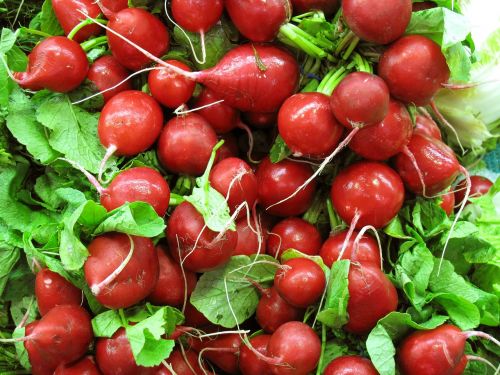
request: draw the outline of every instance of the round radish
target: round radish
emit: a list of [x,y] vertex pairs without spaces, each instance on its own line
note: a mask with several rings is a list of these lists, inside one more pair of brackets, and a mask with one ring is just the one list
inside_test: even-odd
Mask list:
[[[84,265],[85,278],[97,300],[106,307],[115,309],[128,307],[137,303],[150,294],[157,282],[159,269],[158,258],[151,240],[147,238],[127,235],[120,233],[106,233],[95,238],[88,247],[90,255]],[[116,272],[122,267],[121,272]]]
[[331,15],[336,12],[339,6],[339,0],[291,0],[292,6],[293,6],[294,14],[302,14],[308,12],[312,10],[321,10],[327,17]]
[[276,375],[283,375],[287,374],[294,375],[307,375],[317,366],[321,352],[321,343],[316,333],[308,325],[295,321],[286,323],[281,326],[272,334],[267,347],[268,355],[280,361],[283,365],[272,366],[272,373]]
[[[484,177],[480,176],[470,176],[471,185],[469,198],[476,198],[481,196],[487,194],[490,189],[494,184],[488,179]],[[458,203],[462,202],[465,198],[466,179],[462,181],[456,185],[455,190],[454,196],[454,200]],[[467,204],[471,202],[469,200]]]
[[417,132],[424,135],[437,139],[441,141],[442,137],[441,132],[438,126],[433,120],[426,116],[421,115],[417,115],[416,120],[414,132]]
[[361,161],[350,166],[340,172],[334,179],[330,193],[333,205],[338,214],[345,222],[350,223],[359,215],[359,219],[354,227],[358,228],[369,225],[377,228],[382,228],[394,218],[402,206],[404,199],[404,188],[402,180],[396,172],[386,165],[378,162]]
[[94,83],[99,91],[104,91],[102,94],[105,102],[106,102],[114,96],[123,91],[132,90],[132,85],[127,81],[122,83],[118,86],[108,91],[105,91],[121,82],[128,76],[128,72],[113,56],[107,55],[99,58],[90,66],[88,73],[87,78]]
[[232,157],[238,157],[239,153],[238,141],[236,137],[233,133],[226,133],[218,137],[219,140],[224,140],[224,144],[217,150],[215,162],[217,163],[227,158]]
[[289,160],[284,160],[278,163],[272,163],[269,158],[265,158],[259,165],[256,174],[258,185],[258,195],[259,203],[270,214],[278,216],[289,216],[298,215],[304,213],[312,203],[314,197],[316,186],[315,180],[309,184],[297,194],[285,202],[275,205],[292,194],[313,174],[311,167],[306,164]]
[[224,102],[213,104],[214,103],[221,100],[210,89],[204,88],[196,100],[194,104],[196,108],[201,108],[196,112],[200,115],[210,124],[217,134],[224,134],[234,129],[238,123],[238,111]]
[[[67,35],[82,21],[86,19],[79,11],[83,12],[94,18],[98,16],[101,12],[98,5],[93,0],[52,0],[52,7],[59,23],[63,29],[65,34]],[[94,35],[98,35],[102,29],[97,25],[91,24],[86,26],[85,26],[74,35],[72,39],[79,43]]]
[[[167,29],[160,20],[145,10],[140,8],[126,8],[111,16],[108,24],[108,28],[125,37],[157,57],[161,56],[169,49],[170,38]],[[151,59],[124,41],[108,29],[107,33],[109,46],[113,55],[122,65],[131,70],[139,70],[151,62]]]
[[[157,69],[150,71],[148,78],[148,82],[151,94],[158,102],[169,108],[175,109],[188,101],[191,97],[195,88],[195,82],[183,76],[180,76],[166,68],[158,67]],[[167,63],[189,72],[192,70],[189,67],[183,63],[176,60],[166,60]]]
[[330,362],[328,366],[325,369],[323,375],[377,375],[379,374],[373,365],[371,361],[367,359],[360,356],[350,355],[348,356],[342,356],[337,358]]
[[326,286],[326,278],[324,273],[320,266],[313,261],[307,258],[296,258],[288,261],[283,264],[283,268],[281,268],[276,272],[274,280],[274,285],[279,294],[291,305],[300,308],[305,308],[318,302],[322,295]]
[[106,17],[108,18],[112,17],[113,13],[116,13],[124,9],[128,8],[128,0],[99,0],[104,9],[105,7],[108,12],[104,12]]
[[171,171],[177,173],[197,176],[203,174],[210,158],[211,152],[217,142],[217,138],[214,131],[203,117],[195,113],[191,113],[184,116],[176,117],[170,120],[165,126],[160,136],[157,148],[158,157],[163,165]]
[[374,2],[365,0],[342,0],[342,7],[344,20],[351,29],[360,39],[379,44],[387,44],[401,37],[409,23],[412,12],[412,0],[387,0]]
[[101,375],[101,373],[98,369],[92,356],[87,356],[75,363],[63,365],[59,365],[53,375]]
[[454,210],[456,198],[455,194],[457,193],[452,191],[450,191],[445,194],[441,196],[441,200],[440,207],[445,211],[448,216],[450,216]]
[[265,1],[245,0],[225,0],[225,7],[233,23],[242,35],[253,42],[263,42],[272,41],[278,33],[281,26],[288,21],[291,16],[292,10],[289,0],[269,0]]
[[[395,167],[408,189],[417,194],[424,195],[434,195],[448,188],[456,178],[460,172],[460,166],[456,157],[452,149],[442,142],[436,139],[428,137],[419,133],[415,133],[412,137],[406,151],[397,155],[395,161]],[[422,184],[420,177],[423,177],[424,188]]]
[[265,332],[272,333],[285,323],[292,321],[301,320],[304,314],[304,311],[291,305],[282,298],[274,286],[261,295],[256,311],[256,319],[259,325]]
[[[239,349],[242,341],[239,335],[234,333],[232,334],[226,334],[218,336],[214,339],[200,340],[194,338],[191,340],[192,348],[193,349],[201,353],[201,356],[214,364],[225,373],[232,374],[239,374],[238,361]],[[208,350],[201,351],[204,349],[210,349]]]
[[185,29],[191,32],[201,32],[203,33],[211,29],[219,20],[224,9],[224,5],[222,0],[172,0],[171,4],[172,14],[176,22]]
[[379,161],[386,160],[402,151],[403,148],[409,143],[413,130],[413,126],[410,115],[404,105],[397,101],[391,100],[388,113],[381,122],[359,130],[352,139],[348,146],[356,153],[366,159]]
[[197,278],[195,273],[185,270],[183,271],[181,268],[161,246],[159,246],[155,249],[158,255],[159,269],[159,275],[158,280],[152,292],[148,297],[149,301],[156,305],[182,306],[184,302],[192,293],[197,283]]
[[420,35],[410,35],[401,38],[389,47],[382,55],[379,62],[378,73],[386,82],[392,96],[406,103],[413,103],[418,106],[423,106],[428,105],[434,95],[449,78],[450,72],[440,46],[432,40]]
[[294,249],[309,255],[317,255],[322,243],[321,235],[315,226],[302,219],[291,217],[283,220],[274,226],[269,234],[267,242],[266,251],[268,254],[276,258],[279,258],[283,252],[289,249]]
[[[271,375],[271,366],[259,357],[243,342],[240,348],[239,365],[240,372],[244,375]],[[263,355],[267,356],[267,346],[271,335],[261,334],[250,339],[249,342],[252,347]]]
[[254,218],[250,218],[252,227],[249,226],[248,219],[245,217],[236,221],[236,231],[238,235],[238,241],[232,255],[250,255],[260,253],[264,253],[266,240],[268,238],[267,231],[268,229],[266,224],[254,225]]
[[116,149],[116,154],[122,156],[133,156],[148,149],[157,139],[161,131],[163,124],[163,114],[160,106],[152,97],[142,92],[130,90],[119,93],[108,101],[101,112],[98,125],[98,132],[101,143],[104,147]]
[[[166,362],[170,364],[170,365],[175,372],[175,375],[194,375],[200,374],[207,375],[213,375],[213,373],[208,371],[204,368],[202,369],[198,361],[198,355],[192,350],[188,350],[182,351],[175,349],[170,355]],[[162,366],[154,375],[174,375],[173,373],[164,366]]]
[[34,47],[28,57],[28,64],[26,72],[15,72],[14,77],[17,83],[24,89],[35,90],[48,89],[55,92],[65,93],[77,88],[86,78],[89,67],[87,57],[85,53],[78,43],[65,37],[59,36],[47,37]]
[[349,300],[347,306],[347,310],[349,317],[349,321],[344,327],[347,331],[359,335],[367,334],[376,324],[378,320],[393,311],[397,311],[398,297],[397,292],[394,286],[385,274],[380,270],[379,266],[365,265],[351,263],[348,279]]
[[278,114],[278,126],[279,132],[287,145],[295,155],[303,155],[315,158],[321,158],[331,153],[338,144],[343,132],[343,127],[338,123],[333,115],[328,97],[321,93],[308,92],[310,93],[298,93],[288,98],[281,107]]
[[174,211],[170,217],[167,228],[166,234],[171,255],[177,262],[182,264],[187,269],[194,272],[205,272],[213,269],[227,262],[231,256],[237,242],[237,233],[233,231],[229,230],[222,234],[213,231],[207,228],[201,214],[188,202],[182,202]]
[[390,100],[389,89],[383,80],[379,77],[375,75],[363,72],[355,72],[347,75],[334,90],[330,99],[330,104],[333,112],[338,121],[348,129],[358,128],[374,124],[383,120],[388,115]]
[[272,126],[277,123],[277,118],[278,112],[247,112],[243,114],[244,121],[250,125],[256,128],[267,128]]
[[[348,259],[354,262],[366,265],[372,265],[376,267],[381,265],[380,253],[377,242],[370,236],[364,235],[360,238],[357,249],[354,246],[355,239],[359,232],[354,231],[349,239],[341,259]],[[332,267],[333,263],[337,261],[349,231],[345,230],[330,236],[323,245],[319,253],[324,262],[328,267]]]
[[73,305],[80,306],[83,301],[82,291],[58,274],[47,269],[42,269],[37,273],[35,281],[35,294],[39,311],[42,316],[46,315],[54,306],[61,305]]

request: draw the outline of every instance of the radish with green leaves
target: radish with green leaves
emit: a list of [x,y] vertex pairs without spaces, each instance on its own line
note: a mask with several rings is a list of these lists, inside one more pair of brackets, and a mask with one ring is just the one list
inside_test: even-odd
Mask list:
[[[52,5],[55,14],[66,35],[69,35],[75,27],[85,20],[85,17],[78,11],[82,11],[92,17],[97,17],[101,12],[99,7],[93,0],[52,0]],[[102,30],[98,25],[90,24],[83,27],[74,35],[72,35],[72,39],[79,43],[87,39],[92,36],[100,34]]]
[[256,311],[256,319],[260,326],[265,332],[272,333],[285,323],[292,321],[300,320],[303,317],[304,313],[303,309],[298,308],[291,305],[283,299],[275,287],[271,287],[273,288],[261,290],[261,296]]

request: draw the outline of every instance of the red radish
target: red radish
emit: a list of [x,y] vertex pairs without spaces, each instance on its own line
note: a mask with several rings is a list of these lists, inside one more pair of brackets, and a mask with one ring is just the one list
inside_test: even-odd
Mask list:
[[[240,371],[244,375],[271,375],[271,366],[255,354],[244,342],[240,347],[239,366]],[[267,346],[271,335],[262,334],[249,339],[250,345],[256,350],[266,357],[267,354]]]
[[268,229],[270,225],[269,218],[267,215],[258,213],[253,209],[251,217],[242,218],[236,221],[236,231],[238,234],[238,239],[237,244],[233,252],[233,255],[244,255],[261,254],[265,252],[265,246],[268,235]]
[[426,116],[420,115],[416,115],[416,122],[414,131],[419,133],[436,139],[441,141],[442,137],[441,132],[437,124],[430,118]]
[[267,128],[272,126],[277,123],[277,112],[247,112],[243,114],[245,122],[254,127],[259,128]]
[[[183,352],[176,349],[170,355],[166,362],[170,364],[171,368],[175,371],[175,375],[190,375],[205,374],[209,375],[214,373],[208,371],[200,366],[198,360],[198,356],[195,352],[191,350],[187,350]],[[156,372],[155,375],[174,375],[173,373],[164,366]]]
[[277,271],[274,280],[274,285],[279,294],[291,305],[300,308],[305,308],[318,302],[322,295],[326,286],[326,278],[324,273],[320,266],[313,261],[307,258],[295,258],[285,262],[282,267]]
[[323,375],[377,375],[379,374],[373,365],[371,361],[367,359],[360,356],[350,355],[348,356],[342,356],[337,358],[330,362],[328,366],[325,369]]
[[28,64],[26,72],[15,72],[14,77],[17,83],[24,89],[35,90],[48,89],[55,92],[65,93],[77,88],[86,78],[89,67],[87,57],[85,53],[78,43],[65,37],[59,36],[47,37],[34,47],[28,57]]
[[[188,101],[191,97],[195,88],[195,82],[183,76],[180,76],[165,68],[161,67],[156,67],[158,68],[151,71],[148,76],[148,82],[151,94],[158,102],[169,108],[175,109]],[[166,60],[167,63],[189,72],[192,70],[182,62],[175,60]]]
[[155,210],[159,216],[164,216],[169,205],[170,191],[168,184],[159,172],[151,168],[145,167],[135,167],[120,172],[113,180],[109,186],[102,191],[100,201],[103,206],[109,211],[117,208],[128,202],[142,201],[150,204]]
[[287,374],[294,375],[306,375],[315,369],[320,358],[321,350],[321,343],[316,333],[308,325],[295,321],[286,323],[279,327],[272,335],[267,346],[268,356],[279,360],[280,364],[272,367],[272,373],[276,375],[283,375]]
[[[355,230],[349,239],[341,259],[347,259],[365,265],[372,265],[376,267],[380,267],[381,263],[380,253],[377,242],[371,236],[363,235],[358,244],[358,248],[354,248],[355,239],[358,233]],[[332,267],[333,263],[337,261],[341,252],[348,234],[347,230],[332,235],[327,239],[321,248],[319,254],[322,258],[324,262],[328,267]]]
[[441,200],[440,207],[445,211],[448,216],[450,216],[454,210],[454,209],[456,198],[455,194],[452,190],[441,196]]
[[128,8],[128,0],[100,0],[101,6],[107,10],[105,14],[107,18],[112,17],[112,14],[120,11],[124,9]]
[[182,306],[184,302],[191,294],[196,286],[197,280],[196,274],[186,270],[183,272],[181,268],[161,246],[157,246],[156,250],[158,255],[159,267],[159,275],[158,280],[152,292],[148,297],[149,301],[156,305]]
[[[484,177],[480,176],[470,176],[470,183],[471,181],[470,189],[470,193],[469,197],[476,198],[481,196],[487,194],[490,189],[494,184],[488,179]],[[465,198],[466,180],[462,180],[457,185],[454,190],[455,190],[454,196],[457,203],[462,202]],[[467,201],[467,204],[471,202]]]
[[87,356],[75,363],[70,364],[60,365],[56,370],[53,375],[101,375],[101,373],[98,369],[92,356]]
[[239,374],[238,359],[241,343],[241,337],[237,334],[233,333],[231,334],[218,335],[215,339],[209,339],[201,341],[197,339],[191,339],[192,348],[200,353],[202,357],[210,361],[227,374]]
[[403,35],[411,17],[412,11],[412,0],[387,0],[379,2],[375,2],[363,0],[342,0],[342,7],[344,20],[351,29],[360,39],[379,44],[387,44],[394,41]]
[[269,234],[266,250],[268,254],[276,258],[279,258],[283,252],[289,249],[294,249],[309,255],[318,255],[322,242],[321,235],[315,226],[300,218],[291,217],[283,220],[274,226]]
[[257,307],[256,314],[256,319],[260,326],[265,332],[272,333],[278,329],[282,325],[287,322],[303,319],[302,318],[304,311],[291,305],[282,298],[274,286],[262,294]]
[[[74,27],[81,23],[85,18],[79,11],[83,12],[94,18],[98,16],[101,12],[99,7],[93,0],[52,0],[52,7],[56,16],[66,35],[70,34]],[[98,35],[102,29],[97,25],[91,24],[86,26],[85,26],[74,35],[72,39],[79,43],[94,35]]]
[[[211,171],[209,177],[210,185],[216,190],[226,197],[232,215],[245,201],[248,209],[253,207],[257,199],[257,179],[250,166],[244,161],[238,158],[227,158],[217,163]],[[246,211],[242,210],[239,215],[240,218],[246,216]]]
[[196,100],[195,103],[196,108],[200,108],[196,112],[203,117],[211,126],[217,134],[224,134],[234,129],[238,123],[238,111],[224,102],[222,102],[215,104],[213,104],[222,100],[215,95],[213,91],[207,88],[204,88]]
[[161,163],[172,172],[196,176],[202,175],[206,168],[213,149],[217,142],[217,137],[215,133],[208,123],[200,115],[193,113],[171,119],[165,126],[160,136],[157,147],[157,152]]
[[174,259],[188,270],[195,272],[205,272],[213,269],[227,262],[230,258],[237,242],[237,233],[233,231],[229,230],[222,234],[213,231],[207,228],[201,214],[188,202],[182,202],[174,211],[170,217],[167,228],[166,234],[169,246],[170,252]]
[[291,0],[292,6],[293,6],[294,14],[300,14],[308,12],[312,10],[321,10],[327,17],[332,15],[338,9],[339,5],[339,0]]
[[215,162],[219,162],[227,158],[232,157],[238,157],[239,153],[238,142],[235,135],[231,133],[227,133],[217,138],[223,139],[224,143],[217,151]]
[[441,47],[432,40],[420,35],[411,35],[403,37],[390,46],[382,55],[379,62],[378,71],[379,76],[384,79],[388,86],[392,96],[406,103],[413,103],[418,106],[423,106],[428,105],[436,92],[449,80],[450,72],[445,57],[441,51]]
[[105,103],[114,96],[123,91],[132,90],[132,85],[127,80],[118,86],[108,91],[105,91],[115,86],[126,79],[128,75],[128,72],[113,56],[107,55],[99,58],[90,66],[87,77],[91,81],[95,84],[97,88],[102,93]]
[[278,118],[278,126],[279,132],[287,145],[292,151],[296,155],[300,156],[304,155],[309,157],[318,158],[324,157],[332,152],[338,144],[343,132],[343,128],[337,121],[334,116],[330,107],[330,102],[328,97],[321,93],[310,92],[308,93],[299,93],[291,96],[284,102],[279,111]]
[[[268,42],[273,40],[277,35],[281,26],[287,22],[291,18],[292,9],[289,0],[268,0],[264,2],[252,0],[225,0],[225,7],[233,23],[243,36],[253,42]],[[265,22],[260,21],[265,20]]]
[[158,103],[150,96],[140,91],[135,91],[131,90],[119,93],[108,101],[101,112],[98,125],[98,132],[101,143],[104,147],[108,149],[108,154],[115,150],[117,155],[124,156],[133,156],[148,149],[157,139],[161,131],[163,124],[163,115],[162,110]]
[[401,103],[397,101],[391,100],[388,113],[382,121],[369,127],[363,128],[358,131],[349,144],[350,148],[359,155],[366,159],[379,161],[386,160],[402,151],[403,148],[409,143],[413,129],[411,118],[405,106]]
[[200,312],[199,312],[188,300],[184,310],[185,322],[185,324],[191,327],[203,327],[211,324],[211,322]]
[[204,33],[211,29],[219,20],[224,9],[224,5],[222,0],[172,0],[171,5],[172,13],[175,20],[181,27],[191,32],[197,32]]
[[412,11],[414,12],[424,10],[430,9],[436,7],[436,3],[435,3],[432,1],[425,1],[421,2],[413,3],[413,7]]
[[378,76],[364,72],[355,72],[347,75],[334,90],[330,99],[330,104],[333,112],[338,121],[348,129],[359,128],[366,126],[375,124],[383,120],[388,115],[390,100],[389,89],[383,80]]
[[258,167],[256,174],[258,185],[258,195],[259,203],[270,214],[278,216],[289,216],[298,215],[304,213],[312,203],[314,196],[317,182],[313,181],[284,203],[275,204],[293,194],[304,182],[312,176],[313,172],[310,166],[306,164],[290,160],[284,160],[278,163],[271,163],[270,158],[265,158]]
[[[162,56],[169,49],[170,39],[167,29],[160,20],[145,10],[140,8],[127,8],[109,16],[110,21],[107,27],[108,44],[113,55],[122,65],[131,70],[139,70],[151,62],[151,59],[129,44],[125,42],[114,33],[124,36],[156,57]],[[110,29],[116,33],[111,32]]]
[[349,321],[344,327],[347,331],[359,335],[367,334],[376,324],[378,320],[393,311],[397,311],[398,297],[397,292],[394,286],[385,274],[380,270],[379,266],[356,264],[352,263],[350,269],[348,279],[349,300],[347,307],[347,311],[349,315]]
[[138,366],[136,363],[124,328],[121,328],[115,332],[111,338],[98,338],[95,349],[95,356],[97,364],[103,375],[156,375],[157,369],[158,368]]
[[158,258],[151,240],[147,238],[135,236],[130,236],[120,233],[106,233],[95,238],[88,247],[90,255],[84,265],[85,278],[97,300],[106,307],[115,309],[128,307],[137,303],[150,294],[157,282],[159,269]]
[[359,215],[359,219],[354,227],[358,228],[370,225],[376,228],[381,228],[388,224],[401,208],[404,200],[404,188],[402,180],[396,172],[386,165],[377,162],[362,161],[351,165],[339,173],[334,179],[330,193],[333,205],[338,214],[345,222],[350,223]]
[[46,315],[54,306],[61,305],[73,305],[80,306],[83,301],[82,291],[58,274],[47,269],[42,269],[37,273],[35,281],[35,294],[37,301],[39,311],[42,316]]
[[[417,194],[427,196],[432,196],[448,188],[456,178],[460,172],[460,166],[456,157],[452,149],[442,142],[436,139],[428,137],[419,133],[415,133],[412,137],[407,147],[407,150],[397,155],[395,161],[395,167],[408,189]],[[424,185],[422,186],[422,177]]]

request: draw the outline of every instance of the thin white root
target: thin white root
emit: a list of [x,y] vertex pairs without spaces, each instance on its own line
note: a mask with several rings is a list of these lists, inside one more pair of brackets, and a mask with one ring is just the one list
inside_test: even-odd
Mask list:
[[98,181],[102,183],[102,176],[105,170],[107,162],[111,157],[117,150],[117,147],[114,145],[110,145],[106,150],[105,154],[102,159],[99,167],[98,176]]
[[64,161],[68,163],[74,168],[82,172],[89,181],[95,188],[97,191],[99,195],[101,195],[105,192],[105,188],[103,188],[99,181],[90,173],[86,170],[79,164],[78,163],[68,159],[64,158],[57,158],[60,160]]
[[342,246],[341,250],[337,259],[337,261],[342,259],[343,256],[346,250],[353,233],[358,222],[361,216],[361,215],[357,210],[351,222],[349,227],[348,232]]
[[225,101],[223,99],[215,102],[191,109],[185,109],[187,108],[185,104],[180,105],[180,106],[173,111],[174,114],[178,116],[183,115],[201,110],[221,103]]
[[374,234],[377,241],[379,251],[380,259],[381,262],[380,265],[381,270],[383,271],[383,255],[380,237],[376,228],[370,225],[369,225],[362,227],[355,239],[353,245],[353,250],[352,254],[354,255],[357,251],[359,248],[359,243],[366,231],[371,230]]
[[500,365],[498,368],[491,363],[491,362],[484,358],[477,356],[470,355],[466,355],[467,360],[470,361],[476,361],[484,363],[496,371],[496,374],[500,369]]
[[247,157],[250,162],[254,164],[258,164],[262,161],[258,160],[254,160],[252,157],[253,150],[254,146],[254,140],[253,135],[249,127],[240,120],[237,126],[239,128],[245,131],[249,139],[249,148],[247,152]]

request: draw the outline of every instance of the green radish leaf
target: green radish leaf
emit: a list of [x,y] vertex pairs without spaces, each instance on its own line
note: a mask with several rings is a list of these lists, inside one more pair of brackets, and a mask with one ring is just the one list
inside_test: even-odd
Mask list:
[[348,345],[337,340],[333,340],[325,343],[325,347],[323,357],[320,368],[321,374],[324,374],[324,369],[328,366],[330,362],[339,357],[350,354],[356,354],[350,352]]
[[323,260],[319,255],[314,256],[306,254],[305,254],[295,249],[287,249],[282,253],[281,258],[281,262],[283,263],[291,259],[300,258],[307,258],[313,261],[321,267],[325,273],[326,276],[328,280],[328,278],[330,274],[330,268],[325,264]]
[[324,324],[333,329],[339,329],[350,320],[347,311],[347,305],[349,300],[348,279],[350,264],[350,260],[341,260],[333,263],[327,288],[326,300],[324,308],[318,315],[317,319]]
[[442,306],[449,316],[451,321],[461,329],[464,331],[473,329],[479,326],[480,322],[480,314],[478,308],[472,303],[463,298],[451,293],[446,293],[442,294],[438,294],[434,296],[431,294],[427,297],[432,299],[434,302]]
[[477,265],[472,276],[472,282],[480,288],[485,291],[495,295],[500,299],[500,266],[486,265]]
[[[0,238],[0,298],[3,293],[10,276],[10,274],[20,257],[20,249],[3,242]],[[0,228],[0,230],[4,228]]]
[[[16,342],[15,345],[16,352],[18,361],[26,370],[30,371],[31,369],[31,363],[30,365],[28,354],[23,342]],[[25,337],[25,327],[19,327],[21,328],[17,328],[13,331],[12,338],[20,338]]]
[[279,134],[276,138],[274,143],[270,151],[270,161],[273,163],[277,163],[283,160],[289,156],[292,155],[292,152],[288,147],[283,139]]
[[[76,102],[91,96],[99,92],[99,90],[95,84],[91,80],[86,79],[78,88],[68,93],[68,96],[71,102]],[[99,95],[78,104],[78,106],[87,110],[93,111],[94,110],[98,110],[102,108],[104,104],[104,98],[102,94]]]
[[7,28],[2,28],[1,34],[0,37],[0,55],[6,54],[14,45],[16,41],[17,37],[16,33],[15,33],[11,30]]
[[9,66],[13,71],[25,71],[26,68],[28,63],[28,59],[26,55],[18,46],[14,45],[6,54],[6,58]]
[[123,323],[120,316],[119,312],[116,310],[108,310],[94,317],[91,322],[94,334],[94,336],[99,337],[111,337],[117,330],[123,326]]
[[52,0],[45,0],[42,6],[41,17],[40,16],[41,27],[41,31],[50,35],[64,35],[64,31],[58,21],[52,6]]
[[274,258],[267,255],[241,256],[232,256],[230,261],[223,266],[215,270],[206,272],[201,276],[190,299],[194,307],[213,323],[228,328],[232,328],[244,322],[254,314],[260,297],[258,291],[249,280],[259,283],[263,287],[268,287],[272,285],[275,273],[279,264]]
[[418,198],[412,212],[412,224],[422,237],[428,239],[440,234],[451,226],[451,222],[443,209],[433,200],[426,200],[422,198]]

